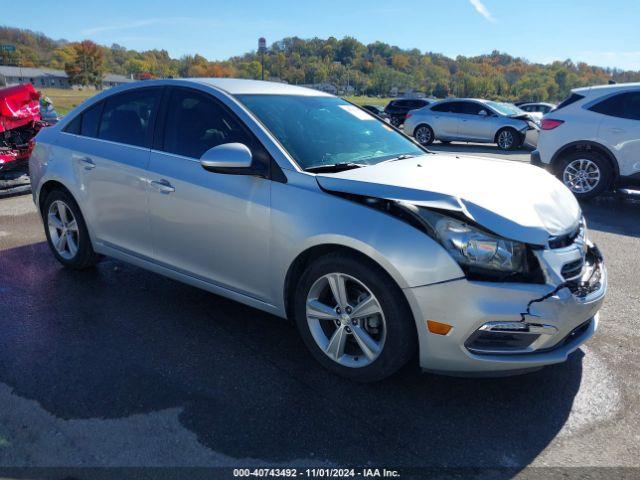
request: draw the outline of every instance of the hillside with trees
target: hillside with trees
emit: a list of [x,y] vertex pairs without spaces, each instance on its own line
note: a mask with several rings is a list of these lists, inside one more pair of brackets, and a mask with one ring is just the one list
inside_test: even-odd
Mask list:
[[[274,42],[265,53],[265,79],[275,79],[294,84],[330,83],[350,92],[367,95],[389,95],[392,89],[418,91],[434,97],[456,96],[479,97],[513,101],[517,100],[556,101],[566,96],[570,89],[580,86],[607,83],[610,79],[619,82],[640,81],[640,71],[626,71],[598,67],[566,60],[545,64],[538,64],[497,51],[481,56],[449,58],[441,54],[416,49],[402,49],[379,41],[366,45],[353,38],[303,39],[293,37]],[[166,50],[133,51],[116,44],[109,46],[97,45],[88,40],[77,43],[52,39],[41,33],[0,26],[0,44],[14,44],[18,48],[12,53],[5,53],[0,64],[47,67],[66,70],[76,83],[87,84],[99,82],[101,72],[131,75],[137,78],[170,77],[222,77],[261,78],[260,54],[251,52],[222,61],[210,61],[198,54],[184,56],[178,59],[171,58]]]

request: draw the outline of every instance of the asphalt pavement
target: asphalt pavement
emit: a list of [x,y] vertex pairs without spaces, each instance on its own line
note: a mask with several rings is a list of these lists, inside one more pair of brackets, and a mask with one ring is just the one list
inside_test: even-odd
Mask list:
[[[5,467],[168,466],[333,466],[459,467],[510,468],[501,478],[540,470],[535,467],[640,467],[640,340],[640,202],[622,198],[606,198],[583,205],[591,237],[603,251],[611,279],[598,333],[565,363],[522,376],[493,379],[454,378],[422,373],[413,363],[386,381],[370,385],[352,384],[325,371],[309,356],[295,330],[287,321],[108,258],[93,270],[78,272],[63,270],[48,250],[39,217],[29,195],[0,199],[0,477]],[[490,147],[435,144],[434,149],[503,156]]]

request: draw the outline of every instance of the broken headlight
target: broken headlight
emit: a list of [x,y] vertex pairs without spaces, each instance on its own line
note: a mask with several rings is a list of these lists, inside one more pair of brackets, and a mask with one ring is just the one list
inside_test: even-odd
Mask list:
[[524,244],[498,237],[483,231],[464,222],[420,207],[419,214],[430,226],[435,237],[458,263],[467,271],[505,273],[525,273],[527,269],[527,250]]

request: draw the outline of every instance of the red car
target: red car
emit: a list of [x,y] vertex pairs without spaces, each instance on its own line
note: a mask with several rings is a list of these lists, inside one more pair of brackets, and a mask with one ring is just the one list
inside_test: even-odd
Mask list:
[[0,89],[0,179],[6,171],[26,170],[28,166],[28,160],[34,145],[34,137],[45,124],[41,121],[40,110],[40,95],[31,84],[23,84]]

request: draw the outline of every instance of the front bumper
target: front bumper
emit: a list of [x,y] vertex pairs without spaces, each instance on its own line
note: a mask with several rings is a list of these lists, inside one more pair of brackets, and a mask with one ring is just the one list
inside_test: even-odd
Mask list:
[[[427,371],[470,374],[487,374],[535,369],[547,365],[565,361],[569,355],[593,335],[598,327],[598,313],[607,289],[607,272],[600,255],[593,267],[597,270],[597,282],[589,288],[578,289],[571,285],[556,287],[549,284],[533,284],[482,282],[460,279],[439,284],[406,289],[405,293],[416,319],[420,350],[420,366]],[[483,325],[495,325],[495,322],[530,324],[532,331],[539,331],[541,326],[546,330],[533,344],[525,348],[492,352],[490,348],[480,351],[469,347],[471,341]],[[427,320],[447,323],[453,327],[447,335],[431,334],[426,325]]]

